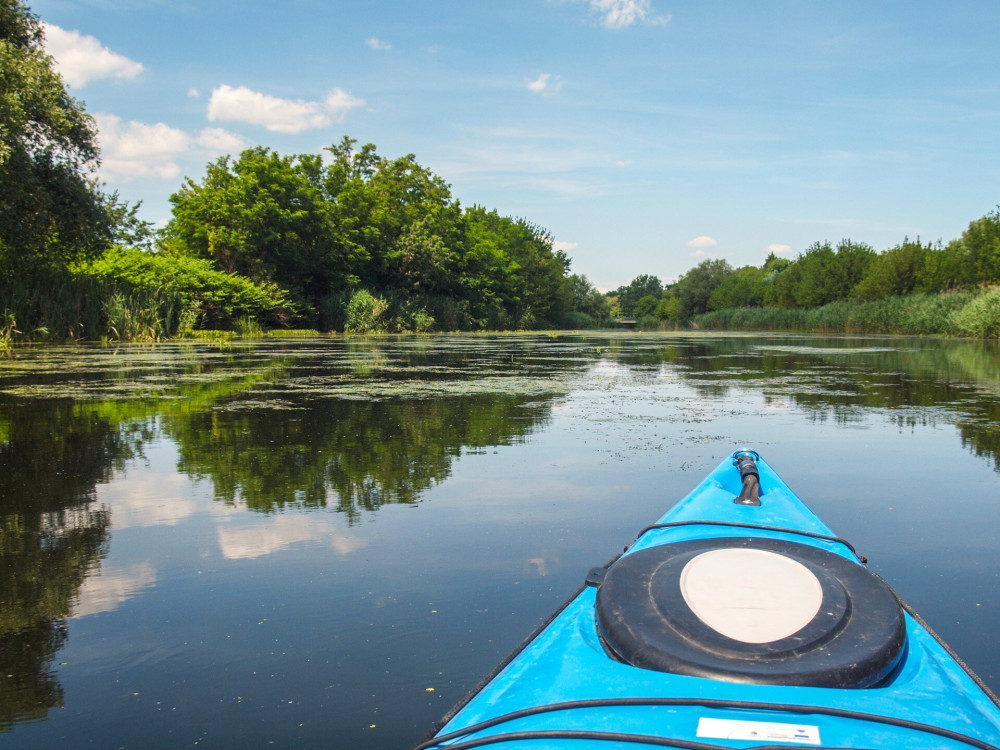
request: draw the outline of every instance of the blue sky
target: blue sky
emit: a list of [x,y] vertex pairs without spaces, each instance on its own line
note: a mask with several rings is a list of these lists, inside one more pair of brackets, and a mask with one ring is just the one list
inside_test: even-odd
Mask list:
[[390,157],[411,154],[446,181],[463,205],[478,204],[546,226],[580,272],[605,291],[648,272],[670,281],[706,258],[724,258],[734,266],[760,264],[771,250],[791,258],[816,241],[852,239],[883,250],[909,237],[948,242],[1000,202],[1000,1],[962,0],[950,4],[915,1],[682,0],[281,0],[37,0],[28,5],[48,24],[47,45],[71,90],[100,124],[104,182],[130,202],[142,200],[144,218],[159,223],[170,217],[169,197],[188,176],[199,181],[209,160],[259,143],[284,154],[316,152],[348,135]]

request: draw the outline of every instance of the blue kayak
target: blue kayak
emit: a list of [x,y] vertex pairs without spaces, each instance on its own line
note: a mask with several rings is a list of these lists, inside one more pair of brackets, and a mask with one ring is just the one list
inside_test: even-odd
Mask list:
[[417,750],[489,747],[575,750],[650,747],[693,748],[1000,748],[1000,701],[862,559],[848,542],[839,538],[808,509],[759,455],[745,448],[724,460],[701,484],[606,566],[591,570],[581,588],[441,722]]

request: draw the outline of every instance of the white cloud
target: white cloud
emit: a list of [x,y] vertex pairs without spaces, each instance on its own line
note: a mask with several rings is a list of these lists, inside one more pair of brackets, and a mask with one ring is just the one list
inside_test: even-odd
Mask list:
[[616,161],[616,167],[625,167],[633,165],[633,160],[628,159],[626,160],[620,160]]
[[657,16],[652,13],[651,0],[589,0],[591,8],[602,16],[602,24],[608,28],[619,29],[625,28],[637,23],[653,25],[664,25],[670,21],[670,15]]
[[533,92],[545,94],[553,94],[559,91],[562,86],[562,82],[559,76],[554,77],[550,73],[541,73],[538,78],[534,80],[526,79],[525,83],[527,88]]
[[333,89],[323,102],[285,99],[257,92],[243,86],[235,87],[221,85],[212,92],[207,115],[210,121],[234,121],[263,126],[269,131],[290,134],[295,134],[311,129],[327,127],[335,120],[342,121],[348,110],[364,105],[364,101],[350,95],[339,88]]
[[182,170],[176,159],[195,148],[203,157],[213,157],[242,150],[247,147],[248,141],[243,137],[220,128],[205,128],[196,137],[163,123],[148,124],[136,121],[125,122],[115,115],[100,112],[94,116],[98,127],[102,157],[101,178],[126,182],[141,178],[175,179]]
[[553,250],[556,251],[570,252],[576,249],[579,245],[579,243],[573,242],[553,241],[552,246]]
[[372,36],[366,40],[366,45],[370,48],[377,51],[388,51],[392,49],[392,45],[380,40],[376,37]]
[[696,237],[684,244],[688,247],[695,248],[701,250],[717,247],[718,243],[715,239],[709,236],[703,236],[705,235]]
[[353,96],[338,87],[329,92],[324,102],[327,110],[336,121],[341,122],[344,118],[349,110],[355,108],[363,106],[365,102],[364,100]]
[[70,87],[82,87],[92,80],[108,78],[134,79],[144,71],[143,65],[124,56],[113,52],[103,45],[94,37],[84,35],[77,31],[68,31],[54,25],[43,22],[45,37],[45,49],[54,59],[56,69]]
[[783,244],[772,244],[768,245],[767,249],[770,253],[774,253],[779,255],[784,254],[789,254],[792,250],[791,246]]
[[218,156],[241,151],[249,146],[249,141],[241,136],[219,128],[204,128],[195,140],[197,144],[213,156]]
[[200,98],[200,91],[194,87],[190,87],[187,93],[188,97],[193,98]]
[[99,113],[94,116],[97,122],[102,156],[101,173],[104,178],[116,178],[126,182],[136,178],[154,177],[164,179],[177,178],[181,169],[174,159],[189,148],[190,138],[186,133],[164,123],[148,124],[135,121],[124,122],[113,114]]

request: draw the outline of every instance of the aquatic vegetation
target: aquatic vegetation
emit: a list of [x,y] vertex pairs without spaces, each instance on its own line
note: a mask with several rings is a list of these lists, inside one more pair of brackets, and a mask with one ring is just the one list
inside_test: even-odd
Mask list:
[[980,338],[1000,338],[1000,288],[994,288],[975,297],[968,304],[952,313],[951,320],[956,329],[965,335]]

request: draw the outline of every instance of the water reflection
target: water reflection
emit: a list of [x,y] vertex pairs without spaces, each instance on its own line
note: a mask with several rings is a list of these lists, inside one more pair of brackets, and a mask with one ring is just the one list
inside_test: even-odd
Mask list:
[[[785,410],[813,421],[847,426],[877,417],[903,427],[954,424],[964,447],[1000,467],[1000,357],[994,343],[908,339],[852,339],[793,336],[639,335],[380,338],[259,344],[223,349],[201,346],[45,349],[0,364],[0,680],[0,730],[43,718],[66,700],[53,666],[74,618],[109,612],[152,591],[166,575],[149,561],[109,562],[110,531],[178,526],[198,515],[197,505],[186,492],[192,483],[204,483],[222,519],[211,531],[214,556],[243,564],[302,548],[322,549],[340,561],[372,544],[358,523],[390,504],[414,505],[453,476],[460,457],[524,443],[545,432],[574,394],[599,391],[622,395],[612,410],[587,415],[595,444],[604,439],[601,419],[624,420],[635,385],[681,384],[663,399],[685,400],[683,418],[698,422],[700,408],[706,421],[730,393],[762,394],[764,409]],[[171,465],[156,472],[140,470],[157,440],[171,443]],[[539,577],[550,573],[547,558],[531,556],[523,564]],[[630,447],[611,444],[602,449],[620,463]],[[682,444],[689,434],[678,431],[657,439]]]
[[[462,450],[514,444],[545,423],[554,394],[544,378],[579,366],[556,362],[540,380],[533,366],[515,363],[518,346],[504,348],[504,367],[496,367],[489,347],[477,348],[473,356],[451,345],[394,345],[367,339],[332,350],[282,346],[227,352],[206,350],[196,357],[190,348],[39,351],[32,368],[23,360],[4,362],[0,414],[0,666],[5,684],[0,692],[0,731],[16,723],[44,719],[51,708],[63,705],[63,692],[51,665],[67,637],[66,619],[108,612],[157,583],[157,570],[149,563],[100,568],[108,549],[112,519],[107,505],[95,503],[95,487],[111,482],[130,461],[145,459],[144,447],[165,436],[176,442],[179,453],[177,483],[190,478],[209,481],[219,502],[268,513],[285,508],[334,508],[352,522],[387,503],[416,503],[425,489],[444,481]],[[217,539],[224,559],[253,559],[301,544],[323,542],[344,556],[366,544],[329,521],[281,515],[265,524],[245,523],[220,526]],[[106,495],[116,509],[116,528],[175,524],[194,511],[190,500],[172,496],[161,475],[118,478]],[[445,397],[427,398],[428,383],[442,383],[456,392]]]
[[80,418],[69,401],[26,405],[6,406],[3,411],[3,440],[0,444],[0,573],[0,678],[5,682],[0,693],[0,728],[9,728],[14,722],[42,719],[52,707],[62,705],[62,690],[48,666],[66,638],[65,620],[69,616],[84,581],[107,552],[110,518],[108,510],[93,503],[95,485],[108,479],[114,468],[135,455],[142,431],[124,431],[102,419]]
[[354,523],[364,511],[374,511],[386,503],[416,503],[424,490],[448,478],[453,460],[464,450],[512,444],[545,423],[552,397],[501,395],[369,401],[318,399],[285,402],[279,417],[270,409],[231,404],[166,422],[166,431],[180,447],[179,471],[211,480],[218,501],[267,512],[288,507],[334,508]]

